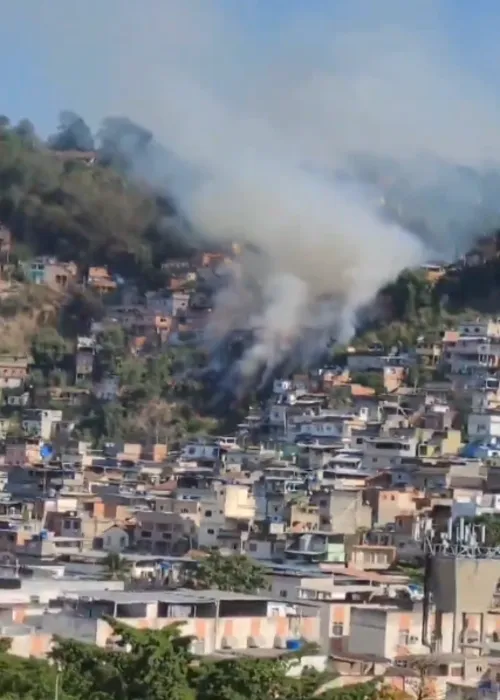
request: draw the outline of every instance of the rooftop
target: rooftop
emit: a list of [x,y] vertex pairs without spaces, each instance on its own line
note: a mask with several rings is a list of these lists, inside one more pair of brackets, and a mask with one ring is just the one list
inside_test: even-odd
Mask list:
[[273,601],[285,604],[283,600],[273,598],[269,596],[240,593],[210,589],[199,591],[184,589],[163,592],[159,591],[110,591],[103,589],[88,590],[83,597],[95,600],[105,600],[117,604],[150,603],[160,602],[170,604],[200,604],[210,602],[217,602],[227,601],[240,602],[251,601],[262,602]]

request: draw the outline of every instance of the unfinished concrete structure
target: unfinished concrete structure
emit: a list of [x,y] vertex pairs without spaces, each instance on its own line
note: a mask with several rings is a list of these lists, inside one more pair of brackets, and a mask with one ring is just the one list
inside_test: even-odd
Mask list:
[[464,645],[471,642],[467,633],[473,617],[480,631],[477,643],[485,643],[487,611],[492,607],[493,596],[500,578],[500,548],[492,548],[485,546],[485,533],[484,526],[475,526],[460,519],[449,523],[448,532],[437,537],[432,530],[427,532],[424,540],[427,556],[425,591],[425,607],[428,613],[431,595],[435,609],[435,627],[430,637],[428,627],[428,614],[424,614],[424,638],[432,649],[437,651],[441,649],[443,616],[451,613],[453,617],[453,651],[462,651]]

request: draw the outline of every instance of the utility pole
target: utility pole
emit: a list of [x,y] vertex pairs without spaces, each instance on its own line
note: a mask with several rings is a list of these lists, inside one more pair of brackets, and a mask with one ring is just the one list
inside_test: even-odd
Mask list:
[[58,666],[56,675],[54,691],[54,700],[59,700],[60,688],[61,674],[62,676],[61,670]]

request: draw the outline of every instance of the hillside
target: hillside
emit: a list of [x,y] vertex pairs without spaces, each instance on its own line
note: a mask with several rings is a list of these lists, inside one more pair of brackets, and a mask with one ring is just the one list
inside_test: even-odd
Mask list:
[[62,307],[65,302],[63,295],[49,288],[16,282],[0,281],[0,353],[18,354],[30,354],[32,340],[41,327],[56,327],[59,323]]
[[[12,127],[6,118],[0,118],[0,222],[12,231],[15,244],[10,262],[36,255],[49,255],[76,262],[82,272],[92,264],[109,265],[113,272],[135,281],[143,291],[164,286],[166,279],[160,264],[167,259],[193,253],[194,240],[181,225],[172,205],[164,193],[160,196],[147,185],[129,176],[132,156],[138,160],[157,149],[150,132],[122,118],[106,119],[95,137],[81,118],[70,112],[63,112],[57,133],[45,142],[38,138],[32,124],[25,120]],[[364,323],[360,342],[375,338],[387,345],[398,342],[409,346],[422,334],[437,333],[452,325],[458,315],[469,310],[495,312],[500,303],[500,262],[498,256],[498,236],[483,239],[496,252],[485,262],[470,266],[451,266],[437,283],[430,283],[422,272],[406,272],[379,294],[378,317]],[[2,325],[5,346],[26,347],[39,319],[54,318],[55,313],[38,313],[38,299],[34,307],[22,311],[23,302],[21,298],[18,319],[4,318]],[[53,297],[49,304],[59,303]]]
[[[406,270],[392,283],[379,292],[375,310],[363,324],[355,341],[357,345],[369,345],[375,342],[381,342],[386,348],[398,344],[404,348],[408,348],[414,345],[419,337],[436,338],[446,330],[455,326],[460,319],[484,314],[497,315],[500,311],[500,258],[497,252],[488,259],[478,261],[474,264],[463,264],[451,265],[443,269],[443,273],[437,280],[429,278],[424,270]],[[489,240],[496,241],[496,235]]]
[[154,285],[158,278],[159,264],[169,255],[185,252],[186,242],[176,235],[173,225],[165,225],[167,213],[172,218],[172,210],[169,204],[150,190],[126,178],[113,166],[108,137],[107,150],[96,151],[90,160],[81,157],[85,153],[74,147],[79,144],[67,138],[63,145],[71,147],[64,151],[53,150],[38,138],[30,124],[25,122],[11,128],[6,120],[0,120],[0,221],[11,230],[17,245],[17,255],[53,255],[62,260],[72,260],[83,267],[93,264],[112,264],[113,270],[127,276],[132,276]]

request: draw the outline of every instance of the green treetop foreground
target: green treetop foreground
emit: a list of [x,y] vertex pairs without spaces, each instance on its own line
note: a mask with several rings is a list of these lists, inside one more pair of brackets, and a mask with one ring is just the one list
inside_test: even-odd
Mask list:
[[298,654],[287,654],[277,659],[232,658],[220,661],[197,659],[190,653],[191,639],[182,635],[178,625],[171,625],[161,630],[139,631],[107,619],[121,641],[117,650],[105,650],[95,646],[70,640],[57,639],[48,660],[24,659],[8,654],[9,640],[2,640],[0,655],[0,700],[47,700],[56,697],[60,700],[269,700],[308,700],[319,695],[327,700],[371,700],[394,697],[393,693],[375,683],[367,683],[345,688],[328,689],[334,676],[307,670],[295,679],[288,674],[290,667],[298,662]]

